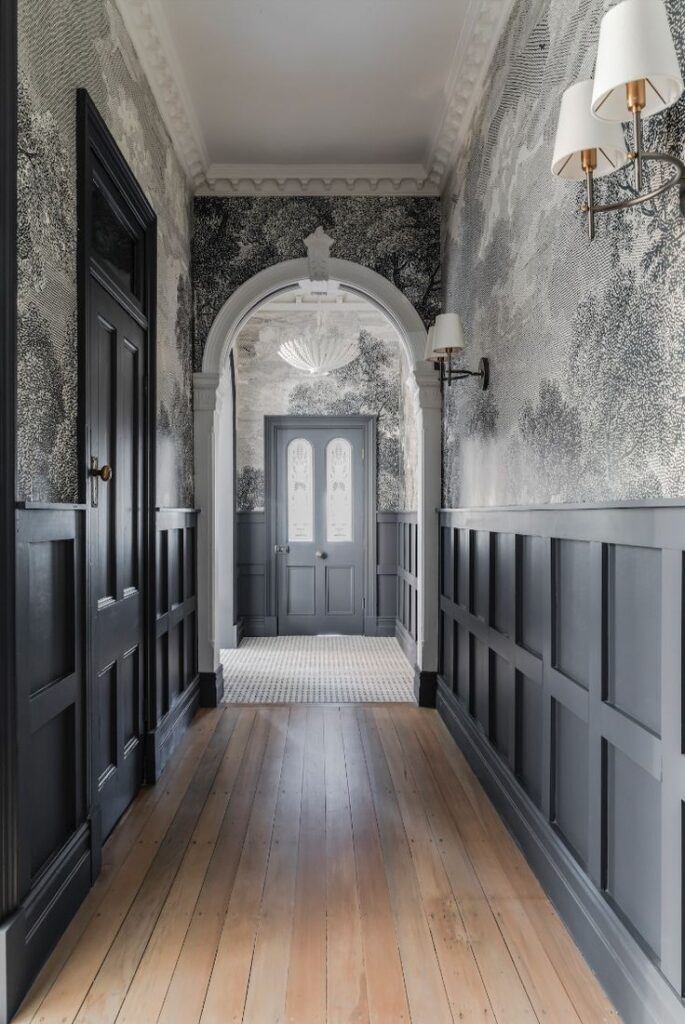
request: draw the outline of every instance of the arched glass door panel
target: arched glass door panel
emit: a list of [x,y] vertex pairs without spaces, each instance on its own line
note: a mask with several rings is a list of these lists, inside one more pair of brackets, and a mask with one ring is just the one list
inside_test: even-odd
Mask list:
[[346,439],[338,437],[328,442],[326,449],[326,535],[328,543],[353,541],[352,447]]
[[295,438],[288,444],[287,453],[288,538],[288,542],[312,542],[314,538],[314,478],[312,445],[304,438]]

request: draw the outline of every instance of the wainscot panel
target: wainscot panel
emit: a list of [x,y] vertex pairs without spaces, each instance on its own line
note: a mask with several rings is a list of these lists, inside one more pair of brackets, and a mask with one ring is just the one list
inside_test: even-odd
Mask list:
[[683,1022],[683,891],[685,779],[682,726],[685,505],[679,502],[626,505],[445,510],[441,511],[440,648],[437,708],[518,840],[625,1022]]
[[[376,607],[365,618],[365,630],[368,635],[397,636],[411,663],[415,665],[418,612],[418,582],[417,578],[418,532],[416,513],[378,512],[376,518],[377,565],[376,570]],[[266,552],[266,518],[264,512],[237,512],[236,564],[238,636],[276,636],[278,620],[269,610],[269,565]]]
[[200,703],[200,691],[197,654],[196,532],[197,514],[194,510],[157,508],[156,513],[156,612],[153,637],[154,655],[152,659],[154,681],[151,687],[150,728],[147,749],[147,781],[157,781],[180,738]]
[[17,887],[21,899],[17,911],[0,925],[0,1021],[8,1018],[85,895],[99,867],[100,842],[97,816],[91,817],[88,790],[86,723],[89,712],[85,680],[84,616],[85,510],[82,506],[21,505],[16,514],[17,643],[17,736],[19,765]]

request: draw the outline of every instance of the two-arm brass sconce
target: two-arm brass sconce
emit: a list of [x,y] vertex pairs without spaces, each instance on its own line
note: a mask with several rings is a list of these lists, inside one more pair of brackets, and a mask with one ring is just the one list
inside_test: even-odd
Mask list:
[[[681,212],[685,215],[685,163],[676,156],[659,152],[644,152],[642,146],[642,120],[675,104],[683,92],[684,86],[668,22],[666,10],[662,0],[624,0],[609,11],[602,20],[594,79],[578,82],[566,90],[562,98],[552,168],[554,175],[577,181],[585,180],[587,197],[581,211],[587,215],[589,239],[595,238],[595,214],[633,208],[652,200],[672,188],[679,187]],[[599,204],[595,202],[595,179],[615,172],[629,163],[634,163],[636,195],[618,202]],[[676,171],[667,180],[646,192],[642,192],[645,160],[671,165]],[[626,153],[622,124],[633,119],[633,150]]]

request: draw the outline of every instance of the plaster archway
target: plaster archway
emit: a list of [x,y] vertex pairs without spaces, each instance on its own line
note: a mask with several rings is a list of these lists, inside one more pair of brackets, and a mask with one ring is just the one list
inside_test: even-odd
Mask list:
[[418,451],[417,493],[419,605],[417,655],[417,693],[430,694],[438,664],[438,511],[440,503],[441,398],[439,380],[433,363],[425,361],[426,330],[416,310],[402,292],[377,272],[352,262],[330,258],[316,261],[309,247],[309,258],[284,261],[260,272],[237,289],[222,306],[211,327],[203,355],[202,372],[194,374],[194,431],[196,504],[198,511],[198,620],[199,665],[203,683],[203,702],[210,703],[219,698],[223,688],[220,649],[235,645],[233,538],[233,396],[229,382],[228,357],[242,326],[265,302],[307,280],[332,279],[382,310],[396,329],[407,357],[418,406]]

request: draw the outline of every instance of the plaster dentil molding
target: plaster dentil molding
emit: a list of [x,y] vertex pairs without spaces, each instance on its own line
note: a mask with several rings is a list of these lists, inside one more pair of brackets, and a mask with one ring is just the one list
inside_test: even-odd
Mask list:
[[196,189],[206,181],[207,158],[202,135],[188,91],[180,71],[180,64],[159,0],[114,0],[117,6],[138,56],[173,144],[190,182]]
[[177,153],[197,194],[202,195],[440,195],[447,185],[464,143],[490,61],[515,0],[470,0],[464,24],[445,91],[446,100],[444,113],[424,164],[331,166],[325,165],[275,165],[209,164],[201,131],[162,8],[159,0],[115,0],[144,70]]
[[462,148],[467,140],[467,134],[479,99],[482,93],[485,78],[496,48],[514,4],[515,0],[470,0],[463,32],[457,48],[446,88],[446,103],[444,113],[427,161],[427,182],[441,194],[449,180]]

